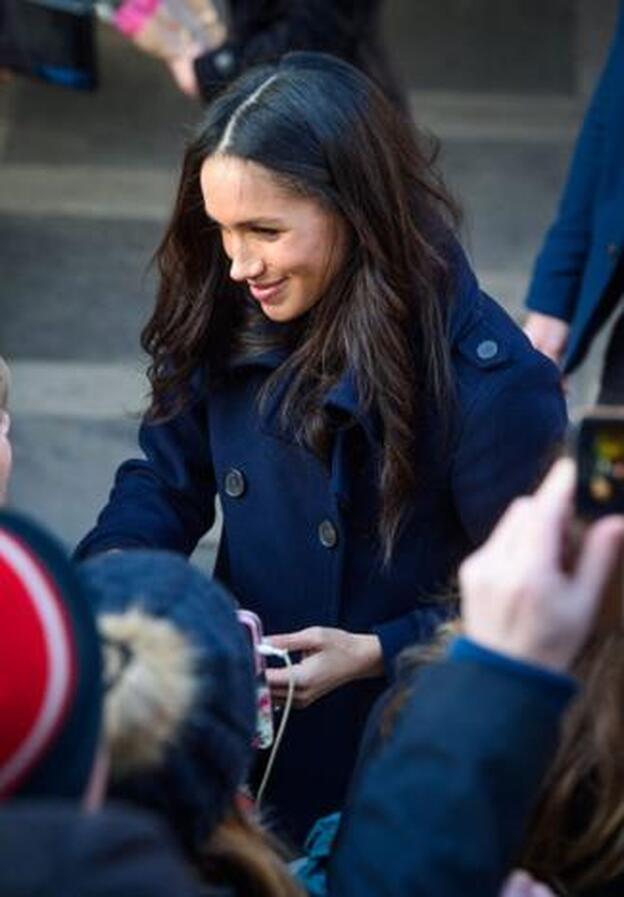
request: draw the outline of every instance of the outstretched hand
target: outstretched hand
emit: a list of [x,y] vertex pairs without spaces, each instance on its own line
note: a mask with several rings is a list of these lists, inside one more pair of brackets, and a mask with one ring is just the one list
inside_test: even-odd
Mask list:
[[[383,666],[381,646],[377,636],[356,634],[335,628],[314,626],[292,633],[269,636],[269,641],[276,647],[289,652],[301,652],[304,658],[293,667],[295,680],[294,705],[300,708],[306,707],[338,687],[352,680],[383,675]],[[267,669],[267,677],[273,701],[278,704],[285,701],[288,690],[288,669]]]

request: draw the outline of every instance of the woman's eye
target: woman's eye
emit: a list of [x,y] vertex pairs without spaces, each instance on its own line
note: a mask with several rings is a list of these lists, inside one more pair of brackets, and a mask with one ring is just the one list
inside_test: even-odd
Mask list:
[[276,229],[267,227],[255,226],[253,229],[253,233],[263,237],[274,238],[278,236],[280,232]]

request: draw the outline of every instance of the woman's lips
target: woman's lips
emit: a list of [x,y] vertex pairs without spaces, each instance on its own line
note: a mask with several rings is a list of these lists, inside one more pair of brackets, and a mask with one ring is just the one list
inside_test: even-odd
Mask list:
[[280,280],[267,284],[258,284],[248,283],[249,290],[253,297],[260,303],[269,303],[276,299],[286,282],[286,277]]

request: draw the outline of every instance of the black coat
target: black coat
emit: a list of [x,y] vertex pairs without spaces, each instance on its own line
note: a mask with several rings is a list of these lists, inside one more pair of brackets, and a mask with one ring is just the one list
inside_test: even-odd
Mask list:
[[361,69],[378,83],[396,104],[404,106],[400,91],[382,50],[380,13],[382,0],[279,0],[230,0],[229,36],[227,42],[215,51],[208,52],[196,60],[195,67],[202,96],[208,101],[221,86],[237,77],[242,71],[256,64],[274,62],[287,52],[301,50],[324,52],[340,57]]
[[0,894],[4,897],[128,897],[202,897],[207,893],[191,875],[184,860],[176,851],[158,820],[130,808],[110,807],[95,813],[84,814],[77,804],[59,802],[14,800],[5,804],[0,811]]

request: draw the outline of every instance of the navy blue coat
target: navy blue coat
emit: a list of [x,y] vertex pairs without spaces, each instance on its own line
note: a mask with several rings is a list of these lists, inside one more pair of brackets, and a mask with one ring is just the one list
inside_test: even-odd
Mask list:
[[327,894],[338,897],[498,897],[502,883],[518,854],[540,785],[557,749],[562,713],[575,692],[574,681],[475,647],[468,653],[436,664],[419,673],[390,736],[364,766],[347,805],[329,864]]
[[621,295],[613,276],[624,247],[624,5],[622,5],[615,35],[607,62],[587,112],[577,143],[557,217],[549,231],[537,260],[527,300],[529,309],[559,318],[572,324],[563,364],[565,371],[571,371],[583,360],[593,338],[605,322]]
[[[503,310],[481,292],[464,258],[460,257],[450,335],[457,396],[445,445],[437,415],[429,412],[415,457],[421,485],[389,568],[383,569],[376,533],[377,475],[381,439],[374,416],[361,413],[352,377],[344,376],[325,400],[357,424],[337,432],[329,468],[280,428],[277,394],[260,415],[256,397],[268,374],[281,360],[273,353],[233,365],[226,376],[209,385],[196,378],[192,406],[168,423],[141,426],[140,442],[146,458],[127,462],[119,469],[111,496],[94,529],[76,550],[79,558],[114,547],[155,546],[190,553],[214,520],[214,497],[220,495],[225,523],[215,571],[243,604],[259,613],[269,634],[293,631],[312,625],[333,626],[359,633],[378,633],[389,672],[397,652],[410,643],[430,638],[445,610],[435,601],[462,557],[483,539],[512,497],[533,487],[567,423],[557,368],[535,350]],[[300,838],[313,820],[340,806],[368,710],[385,683],[382,678],[348,684],[291,718],[267,796],[289,819],[291,829]]]

